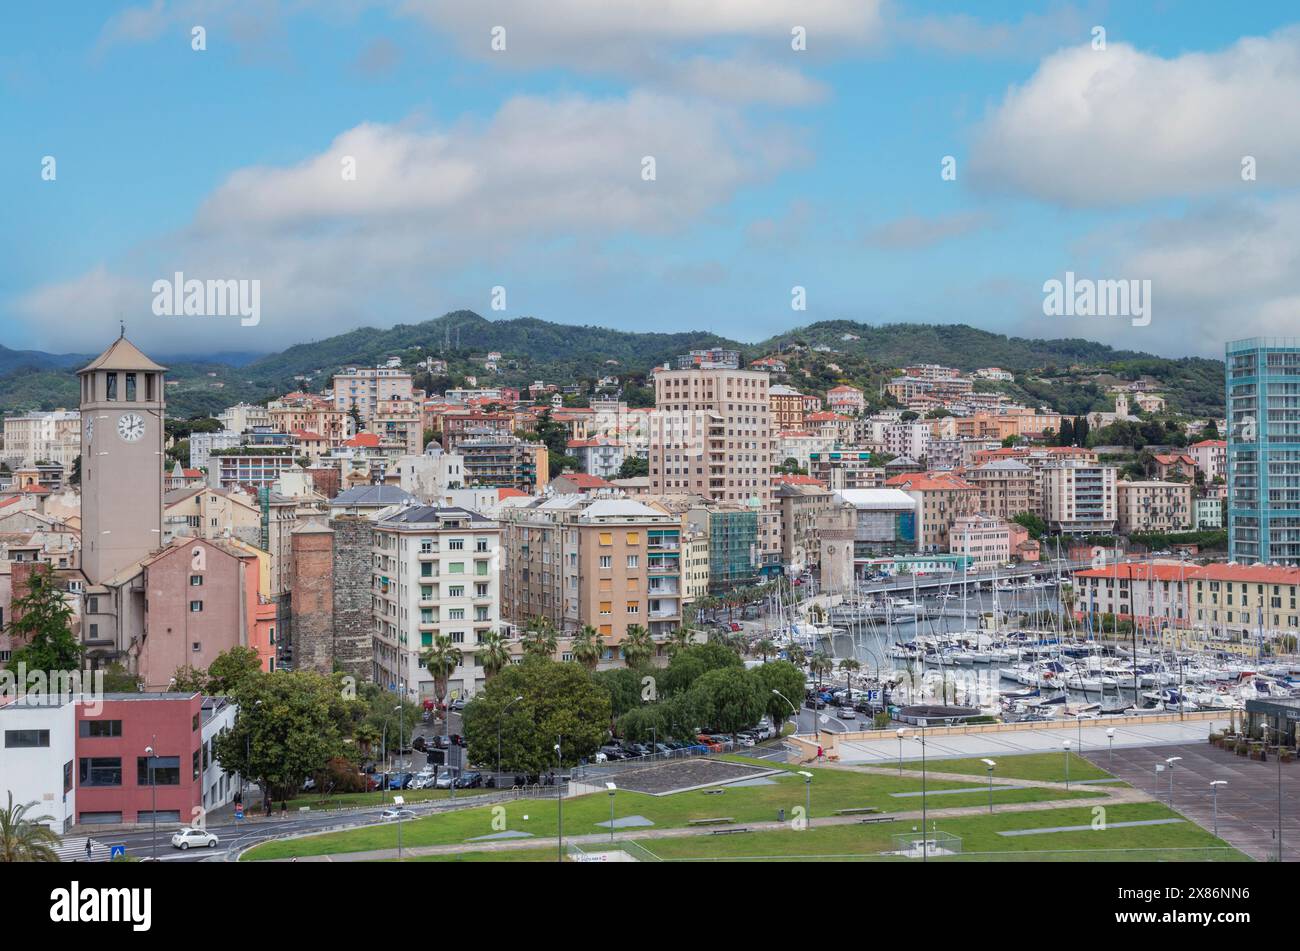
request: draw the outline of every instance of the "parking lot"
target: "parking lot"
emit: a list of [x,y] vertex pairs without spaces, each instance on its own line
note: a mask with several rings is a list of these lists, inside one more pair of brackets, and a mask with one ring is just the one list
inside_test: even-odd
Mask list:
[[[1259,861],[1277,860],[1279,764],[1275,758],[1260,763],[1204,743],[1115,748],[1113,766],[1106,750],[1084,754],[1091,762],[1166,803],[1170,800],[1170,775],[1173,779],[1172,807],[1208,830],[1213,830],[1214,797],[1210,782],[1224,779],[1228,785],[1218,787],[1218,829],[1220,837]],[[1300,861],[1300,802],[1295,787],[1300,778],[1300,762],[1281,763],[1283,861]],[[1172,757],[1182,757],[1170,769],[1157,773],[1154,767]]]

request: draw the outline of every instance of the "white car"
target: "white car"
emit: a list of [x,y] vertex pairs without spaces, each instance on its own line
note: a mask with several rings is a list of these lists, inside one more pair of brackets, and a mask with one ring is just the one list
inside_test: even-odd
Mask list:
[[184,851],[192,847],[200,847],[213,848],[217,846],[219,840],[217,836],[202,829],[187,827],[179,830],[172,836],[171,841],[172,846]]
[[399,819],[406,820],[410,820],[415,818],[415,814],[411,811],[406,809],[390,809],[383,810],[380,816],[380,820],[384,822],[395,821]]
[[857,719],[857,712],[851,707],[846,706],[841,708],[837,714],[838,719]]

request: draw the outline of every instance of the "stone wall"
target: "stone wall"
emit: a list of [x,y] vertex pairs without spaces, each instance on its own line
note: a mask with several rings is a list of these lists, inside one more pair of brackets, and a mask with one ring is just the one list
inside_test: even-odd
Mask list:
[[339,669],[361,681],[372,680],[373,668],[372,557],[373,523],[366,518],[354,516],[341,516],[330,520],[334,543],[332,577],[333,599],[333,649],[334,659]]

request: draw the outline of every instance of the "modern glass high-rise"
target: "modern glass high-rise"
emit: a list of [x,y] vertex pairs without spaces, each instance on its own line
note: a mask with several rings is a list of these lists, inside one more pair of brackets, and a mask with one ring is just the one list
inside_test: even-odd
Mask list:
[[1226,352],[1227,442],[1229,558],[1242,563],[1267,563],[1300,564],[1300,337],[1252,338],[1227,343]]

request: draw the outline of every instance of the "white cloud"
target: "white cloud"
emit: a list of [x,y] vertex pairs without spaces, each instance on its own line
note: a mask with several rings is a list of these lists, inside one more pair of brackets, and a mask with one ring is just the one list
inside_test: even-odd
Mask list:
[[979,212],[960,212],[936,217],[908,216],[898,218],[870,230],[865,237],[866,243],[877,248],[900,250],[912,250],[930,247],[948,240],[966,235],[987,228],[992,220],[989,215]]
[[[1245,38],[1219,53],[1187,53],[1168,60],[1117,42],[1100,51],[1087,46],[1063,50],[1046,58],[1026,84],[1013,88],[977,131],[969,164],[973,181],[982,186],[1021,192],[1048,201],[1075,206],[1109,206],[1161,197],[1192,195],[1300,183],[1300,125],[1294,121],[1295,102],[1300,102],[1300,29],[1286,29],[1266,38]],[[1243,183],[1240,163],[1248,154],[1258,160],[1258,183]]]
[[[436,128],[365,123],[340,134],[327,150],[288,168],[247,168],[234,173],[202,203],[189,227],[129,253],[129,260],[59,284],[36,289],[18,302],[18,312],[42,335],[38,345],[66,346],[83,335],[82,323],[149,314],[151,282],[179,270],[196,279],[260,279],[263,321],[254,329],[218,319],[146,318],[150,330],[140,338],[173,349],[211,345],[221,349],[263,349],[296,342],[306,326],[318,337],[356,326],[426,318],[460,305],[485,308],[488,286],[527,280],[551,250],[578,242],[671,236],[723,212],[738,189],[767,180],[805,158],[778,129],[757,131],[730,109],[645,92],[622,98],[511,99],[488,121]],[[341,162],[346,155],[356,158],[357,180],[344,181]],[[656,180],[642,180],[642,158],[656,158]],[[465,300],[466,283],[484,287]]]

